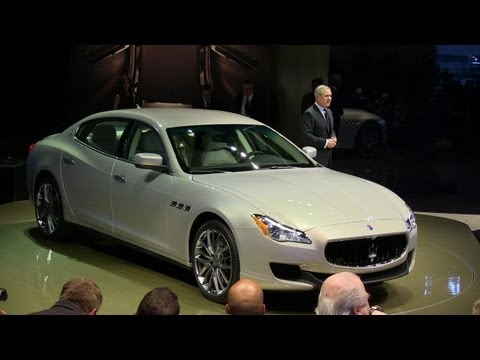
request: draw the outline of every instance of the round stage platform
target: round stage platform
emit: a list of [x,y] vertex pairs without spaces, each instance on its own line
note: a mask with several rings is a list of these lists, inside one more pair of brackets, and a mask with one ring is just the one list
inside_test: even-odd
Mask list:
[[[121,243],[86,231],[78,230],[73,233],[71,241],[62,243],[44,240],[37,228],[34,215],[34,208],[29,200],[0,205],[0,287],[8,289],[9,299],[0,304],[0,308],[11,314],[25,314],[50,307],[57,301],[63,284],[71,278],[81,276],[90,278],[98,284],[105,298],[98,314],[133,314],[143,296],[154,287],[167,286],[178,294],[182,315],[225,314],[223,305],[211,302],[201,295],[189,270],[181,268],[125,246]],[[471,315],[473,302],[480,297],[480,244],[468,226],[461,222],[432,215],[417,214],[419,237],[415,269],[407,276],[366,288],[371,294],[371,304],[380,303],[388,314]],[[316,301],[316,293],[277,293],[265,292],[265,302],[269,314],[312,314]]]

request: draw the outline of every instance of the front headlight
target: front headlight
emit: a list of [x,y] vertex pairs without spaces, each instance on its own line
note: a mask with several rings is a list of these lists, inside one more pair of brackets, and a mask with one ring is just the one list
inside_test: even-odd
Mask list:
[[408,210],[408,217],[406,221],[406,224],[408,232],[410,232],[415,229],[416,229],[417,225],[416,223],[416,219],[414,214],[410,207],[406,204],[405,205],[407,206]]
[[256,224],[265,236],[267,236],[276,241],[281,242],[294,242],[307,244],[311,244],[312,242],[305,233],[301,231],[282,224],[274,220],[267,216],[263,215],[256,214],[252,214],[252,217]]

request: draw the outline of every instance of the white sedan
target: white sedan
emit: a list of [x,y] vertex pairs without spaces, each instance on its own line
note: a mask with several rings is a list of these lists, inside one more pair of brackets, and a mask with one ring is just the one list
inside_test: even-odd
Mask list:
[[335,272],[350,271],[359,274],[365,283],[385,281],[408,274],[414,267],[417,242],[417,229],[414,214],[404,201],[391,191],[375,183],[323,167],[313,160],[316,149],[307,147],[302,150],[276,131],[260,122],[229,112],[187,109],[134,109],[103,112],[86,117],[60,133],[46,137],[33,146],[27,159],[27,188],[35,207],[38,226],[46,238],[57,240],[63,239],[72,223],[106,234],[190,268],[203,295],[216,302],[226,302],[229,287],[242,277],[254,279],[266,290],[306,291],[318,288],[326,277]]

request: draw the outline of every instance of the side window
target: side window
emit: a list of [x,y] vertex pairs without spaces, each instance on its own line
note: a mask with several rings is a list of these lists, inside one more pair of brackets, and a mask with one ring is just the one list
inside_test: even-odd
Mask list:
[[132,136],[128,153],[128,159],[133,161],[135,154],[142,153],[153,153],[161,155],[163,158],[163,163],[166,164],[167,162],[165,149],[162,141],[159,135],[156,130],[144,124],[139,124],[134,131]]
[[194,153],[195,133],[186,128],[175,128],[173,129],[168,129],[168,133],[170,140],[175,152],[177,160],[178,160],[182,168],[187,171],[190,169]]
[[95,121],[82,125],[77,133],[79,140],[99,150],[107,153],[111,155],[116,155],[119,142],[128,124],[128,120],[110,120]]

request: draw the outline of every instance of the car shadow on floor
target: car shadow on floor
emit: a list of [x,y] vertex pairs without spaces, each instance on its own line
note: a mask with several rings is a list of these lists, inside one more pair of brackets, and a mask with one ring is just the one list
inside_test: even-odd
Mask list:
[[112,271],[112,267],[104,263],[96,257],[91,256],[91,251],[82,251],[86,247],[92,250],[148,269],[183,282],[189,285],[197,286],[195,280],[191,271],[180,266],[172,264],[163,258],[157,255],[138,248],[134,246],[121,241],[93,231],[73,226],[68,241],[60,242],[45,239],[42,235],[40,229],[36,228],[29,229],[26,235],[34,241],[37,245],[51,250],[74,259],[100,268],[108,266],[108,271]]

